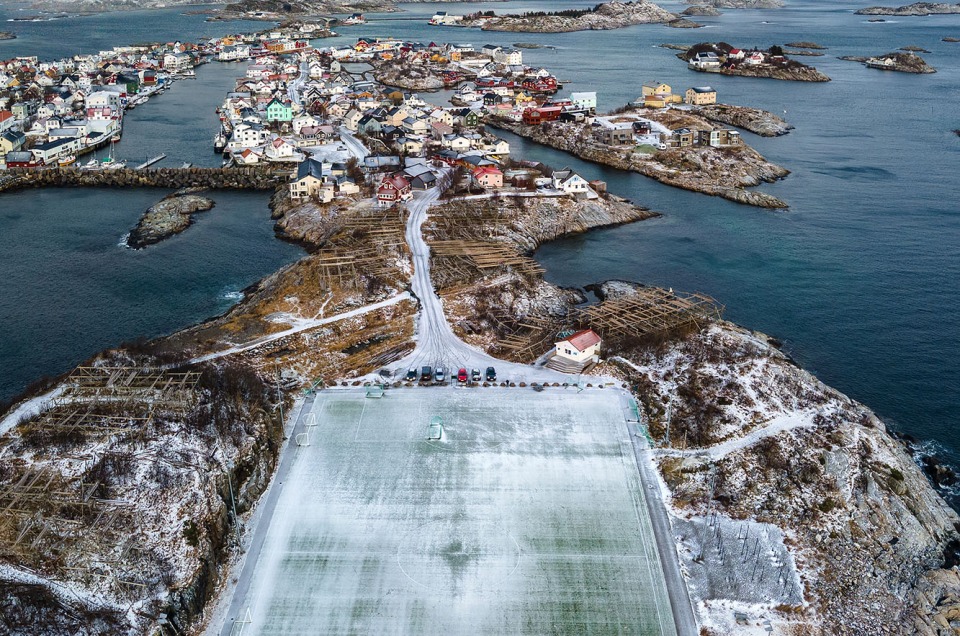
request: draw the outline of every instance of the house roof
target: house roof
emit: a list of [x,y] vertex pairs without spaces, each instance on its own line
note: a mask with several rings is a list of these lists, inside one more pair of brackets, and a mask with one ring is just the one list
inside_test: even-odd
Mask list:
[[307,159],[299,164],[296,180],[298,181],[308,176],[312,176],[318,179],[322,179],[324,175],[323,166],[322,162],[312,159]]
[[706,86],[699,87],[693,87],[690,89],[697,93],[710,93],[716,91],[712,87]]
[[567,342],[574,348],[581,352],[601,342],[601,337],[591,329],[586,329],[575,333],[560,342]]

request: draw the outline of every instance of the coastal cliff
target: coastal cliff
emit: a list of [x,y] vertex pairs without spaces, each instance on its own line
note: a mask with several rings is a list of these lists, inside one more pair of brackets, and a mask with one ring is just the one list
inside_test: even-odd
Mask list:
[[[773,182],[788,175],[790,171],[769,162],[749,146],[678,148],[637,152],[632,146],[613,147],[598,141],[589,126],[549,122],[538,126],[500,119],[487,119],[488,124],[551,147],[568,152],[583,159],[623,170],[633,171],[655,179],[665,184],[764,208],[787,208],[787,203],[769,194],[745,190],[764,182]],[[672,128],[684,126],[710,130],[713,126],[701,118],[671,110],[645,113],[648,117]]]
[[666,23],[676,20],[677,16],[647,0],[639,0],[632,2],[609,2],[600,4],[592,9],[563,11],[554,13],[534,13],[488,17],[479,15],[464,20],[464,26],[479,26],[482,30],[497,31],[543,33],[553,33],[589,30],[610,30],[638,24],[659,23]]

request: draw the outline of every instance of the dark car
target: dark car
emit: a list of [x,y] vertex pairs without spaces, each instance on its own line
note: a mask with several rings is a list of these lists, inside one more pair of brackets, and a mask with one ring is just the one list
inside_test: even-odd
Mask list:
[[457,375],[457,379],[459,383],[463,384],[467,382],[468,378],[467,370],[464,368],[460,368]]
[[433,372],[431,366],[423,366],[421,369],[420,381],[425,382],[429,382],[433,376]]
[[482,378],[480,370],[474,367],[471,372],[471,381],[474,383],[479,383]]
[[407,372],[405,378],[408,381],[416,381],[417,377],[417,372],[416,368],[410,368]]
[[497,377],[496,372],[494,367],[491,366],[486,368],[485,378],[487,382],[491,382],[496,381]]

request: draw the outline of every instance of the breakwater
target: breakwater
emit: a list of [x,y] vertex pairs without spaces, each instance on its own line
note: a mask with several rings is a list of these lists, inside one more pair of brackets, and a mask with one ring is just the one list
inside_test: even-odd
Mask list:
[[272,190],[286,181],[289,174],[286,170],[276,171],[256,167],[244,166],[240,167],[212,168],[196,167],[187,168],[124,169],[90,171],[72,167],[63,167],[44,169],[11,169],[0,177],[0,192],[4,192],[37,187],[158,187],[178,189],[183,188],[233,189],[250,190]]

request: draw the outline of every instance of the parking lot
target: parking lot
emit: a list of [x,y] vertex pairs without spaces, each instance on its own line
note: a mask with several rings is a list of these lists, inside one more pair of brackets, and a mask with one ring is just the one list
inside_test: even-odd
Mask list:
[[547,389],[543,390],[490,388],[479,391],[437,387],[389,389],[381,399],[369,399],[357,390],[322,391],[300,418],[295,433],[304,434],[286,473],[274,485],[275,509],[254,532],[263,533],[263,544],[248,555],[231,608],[231,618],[248,618],[232,630],[246,634],[676,634],[618,390]]

